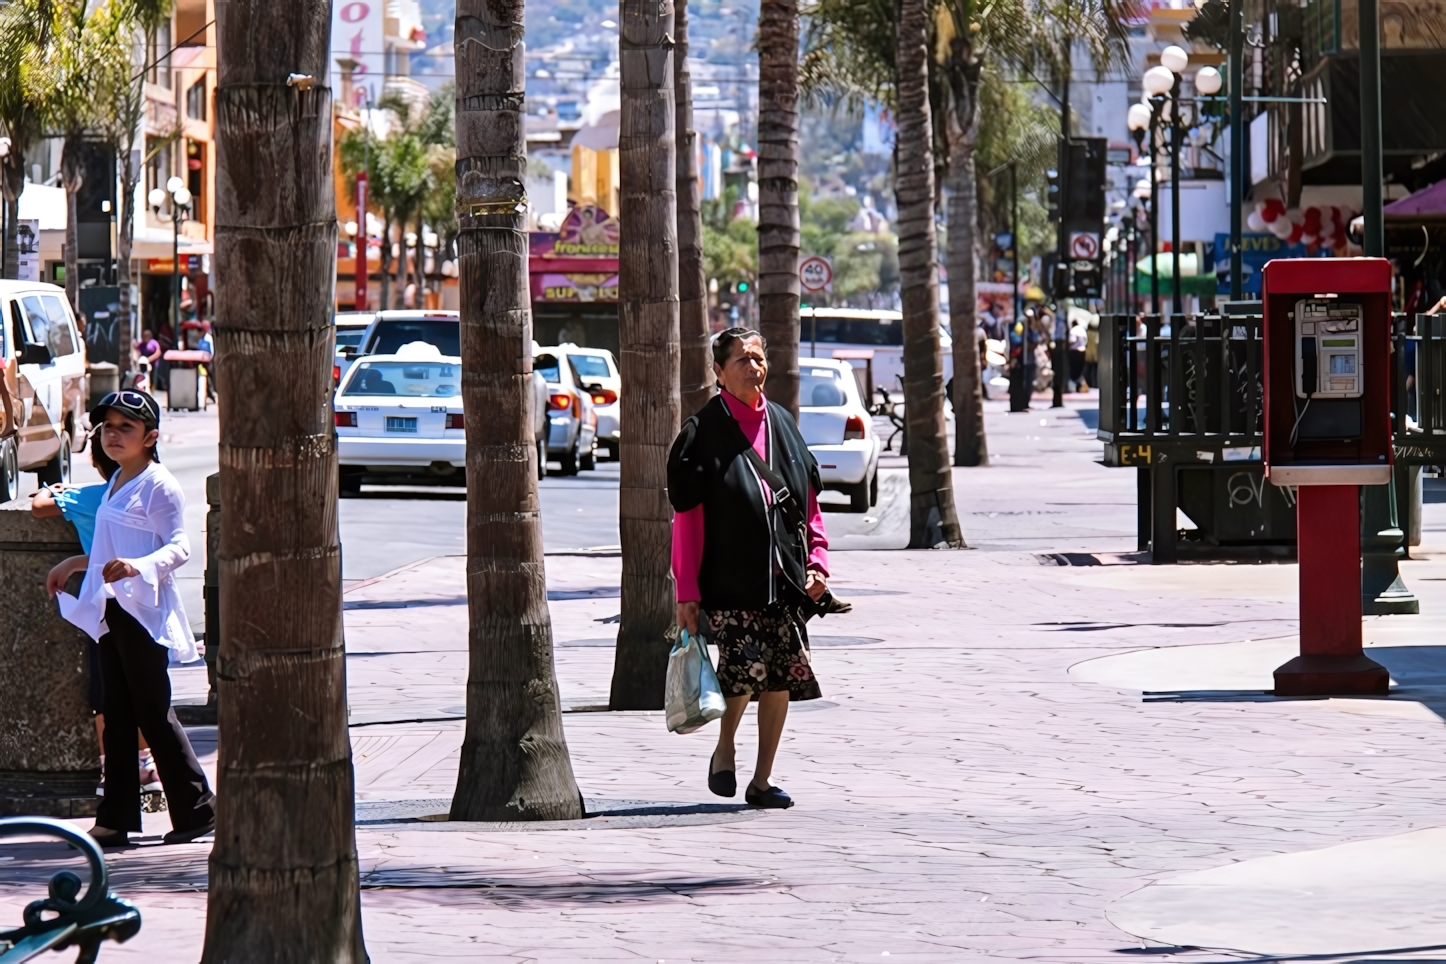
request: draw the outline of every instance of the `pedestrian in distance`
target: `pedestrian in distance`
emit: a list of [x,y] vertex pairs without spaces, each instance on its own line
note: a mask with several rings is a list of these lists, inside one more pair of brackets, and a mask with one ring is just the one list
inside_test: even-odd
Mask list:
[[744,794],[747,804],[765,808],[788,808],[793,799],[769,780],[791,700],[819,699],[821,692],[810,661],[805,621],[810,614],[838,610],[828,592],[827,536],[816,495],[822,488],[818,467],[789,412],[762,395],[768,369],[764,339],[757,331],[733,327],[718,334],[712,343],[713,361],[720,392],[685,422],[668,458],[668,493],[675,512],[672,559],[677,589],[677,624],[695,636],[701,629],[718,649],[717,675],[726,704],[717,745],[709,762],[708,785],[712,793],[730,798],[737,793],[734,737],[749,701],[758,701],[759,748],[755,770]]
[[[130,389],[108,394],[91,413],[91,422],[102,426],[101,444],[119,466],[97,511],[91,553],[65,560],[50,570],[47,591],[59,599],[61,614],[99,644],[105,716],[105,756],[111,761],[136,759],[138,727],[151,746],[167,802],[173,829],[164,838],[167,843],[186,843],[214,830],[214,796],[186,735],[172,710],[168,661],[191,662],[199,657],[173,574],[190,556],[190,544],[184,528],[184,498],[178,482],[160,463],[158,451],[160,407],[151,395]],[[127,846],[129,833],[141,831],[141,801],[134,767],[111,767],[91,836],[104,847]],[[78,598],[62,592],[72,573],[85,572]]]
[[[90,438],[90,452],[93,465],[105,481],[89,485],[46,485],[32,496],[31,513],[36,518],[63,517],[74,526],[84,554],[88,556],[93,542],[96,515],[110,480],[121,467],[106,453],[98,438]],[[103,690],[98,646],[89,646],[88,650],[90,667],[88,691],[89,703],[94,714],[98,745],[104,746],[104,721]],[[142,793],[160,792],[161,787],[148,746],[142,734],[139,741],[138,778]],[[97,789],[98,795],[104,795],[104,779]],[[100,434],[98,428],[92,431],[92,436]],[[105,758],[102,753],[101,762],[104,769]]]

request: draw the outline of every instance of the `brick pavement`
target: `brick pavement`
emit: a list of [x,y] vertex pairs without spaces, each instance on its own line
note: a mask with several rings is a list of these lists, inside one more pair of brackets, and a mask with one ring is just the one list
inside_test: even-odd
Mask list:
[[[1106,916],[1110,903],[1152,882],[1245,860],[1426,828],[1439,822],[1440,720],[1336,713],[1326,702],[1143,702],[1140,693],[1071,676],[1071,665],[1120,652],[1285,636],[1295,631],[1294,566],[1068,567],[1041,564],[1040,553],[1133,551],[1133,475],[1093,464],[1099,449],[1074,414],[990,414],[994,467],[955,472],[972,552],[839,551],[834,556],[835,580],[856,610],[813,627],[825,700],[792,713],[774,777],[799,803],[787,813],[695,813],[684,820],[604,819],[556,828],[369,822],[359,829],[367,942],[374,960],[919,961],[1017,960],[1087,962],[1123,959],[1217,961],[1247,956],[1149,945],[1116,928]],[[364,820],[396,801],[422,801],[415,812],[445,811],[455,778],[466,649],[460,559],[445,556],[349,591],[347,625],[358,792]],[[617,612],[618,559],[553,555],[547,562],[566,730],[578,782],[590,799],[689,805],[718,804],[703,786],[712,728],[682,737],[666,733],[660,714],[588,712],[605,698],[611,666],[606,618]],[[141,904],[147,923],[131,945],[105,948],[104,960],[196,960],[204,921],[205,846],[136,848],[112,859],[117,890]],[[0,844],[0,920],[13,918],[60,856],[53,847]],[[1446,607],[1446,566],[1429,554],[1404,568],[1427,616],[1392,619],[1392,632],[1433,634]],[[741,731],[740,763],[751,758],[752,720]],[[1428,505],[1428,540],[1441,547],[1436,509]]]

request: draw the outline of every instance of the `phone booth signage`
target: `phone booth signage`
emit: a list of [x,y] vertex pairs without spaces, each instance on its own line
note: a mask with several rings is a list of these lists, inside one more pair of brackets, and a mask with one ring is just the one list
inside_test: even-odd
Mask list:
[[1264,460],[1267,479],[1274,485],[1297,487],[1297,536],[1300,588],[1300,655],[1275,670],[1275,692],[1280,695],[1380,694],[1389,688],[1388,671],[1364,655],[1362,645],[1359,486],[1388,484],[1393,460],[1390,404],[1391,266],[1384,258],[1275,260],[1263,271],[1264,325]]

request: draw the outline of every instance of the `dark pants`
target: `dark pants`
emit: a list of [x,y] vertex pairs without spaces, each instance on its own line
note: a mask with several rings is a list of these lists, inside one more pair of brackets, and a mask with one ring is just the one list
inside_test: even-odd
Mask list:
[[167,669],[170,651],[153,640],[147,631],[113,599],[106,607],[107,632],[99,641],[105,717],[104,744],[106,763],[105,794],[96,815],[96,825],[112,830],[139,832],[142,828],[138,765],[138,728],[149,744],[166,797],[173,829],[182,830],[204,826],[214,818],[212,792],[186,735],[171,708],[171,688]]

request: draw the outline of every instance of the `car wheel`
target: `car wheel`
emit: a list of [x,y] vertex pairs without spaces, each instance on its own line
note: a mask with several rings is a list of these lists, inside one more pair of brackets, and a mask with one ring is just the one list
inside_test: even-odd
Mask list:
[[357,473],[351,473],[342,468],[339,475],[339,497],[344,498],[359,495],[361,490],[361,475]]
[[575,447],[561,455],[559,459],[561,470],[561,474],[565,476],[577,476],[579,469],[579,454],[577,448]]
[[8,502],[18,496],[18,456],[15,442],[13,438],[0,443],[0,501]]
[[849,511],[855,513],[866,513],[870,504],[869,499],[870,491],[868,482],[864,481],[847,487],[847,493],[850,498],[850,504]]
[[588,452],[581,457],[580,462],[580,469],[587,471],[593,471],[596,467],[596,448],[595,444]]
[[37,472],[37,478],[42,485],[48,485],[62,483],[69,483],[71,476],[71,449],[70,436],[68,432],[62,431],[60,435],[60,449],[56,456],[40,468]]
[[537,458],[537,478],[540,480],[545,478],[547,473],[546,466],[546,446],[544,441],[539,440],[536,444]]
[[869,502],[870,506],[876,506],[878,501],[879,491],[879,487],[877,471],[876,470],[870,481],[869,494]]

